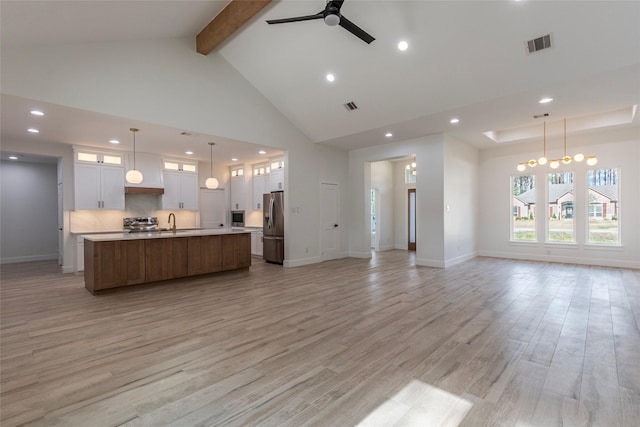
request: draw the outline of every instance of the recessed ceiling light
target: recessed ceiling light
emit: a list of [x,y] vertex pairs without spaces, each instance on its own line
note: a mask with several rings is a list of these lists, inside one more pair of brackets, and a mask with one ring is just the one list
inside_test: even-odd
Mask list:
[[400,41],[397,46],[400,51],[406,51],[408,48],[408,42],[403,40],[404,41]]
[[262,150],[261,151],[260,149],[259,154],[266,154],[266,151]]
[[235,158],[230,159],[235,162],[238,161],[238,158],[237,158],[233,157]]
[[455,124],[459,123],[459,119],[457,118],[452,118],[450,121],[451,124]]
[[384,135],[388,138],[389,138],[393,136],[394,135],[390,132],[388,132]]
[[40,116],[44,116],[44,113],[42,111],[36,110],[32,110],[29,112],[33,115]]
[[18,157],[13,155],[8,157],[10,158],[8,159],[13,160],[18,160]]
[[113,139],[109,141],[109,143],[114,144],[118,144],[121,142],[118,140]]
[[39,130],[38,130],[34,128],[30,128],[26,130],[29,132],[34,133],[39,133]]
[[326,79],[330,82],[336,81],[335,80],[335,76],[332,74],[330,73],[326,75]]
[[549,97],[546,97],[539,100],[540,105],[541,104],[545,104],[553,101],[553,98]]
[[186,151],[185,154],[189,155],[193,155],[194,154],[193,151]]

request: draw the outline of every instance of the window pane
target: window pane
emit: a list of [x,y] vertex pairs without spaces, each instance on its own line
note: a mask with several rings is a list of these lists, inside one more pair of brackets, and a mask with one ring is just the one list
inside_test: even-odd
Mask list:
[[588,242],[594,244],[619,244],[619,176],[618,169],[597,169],[599,170],[588,170]]
[[120,156],[116,156],[104,155],[103,158],[103,162],[107,164],[111,164],[120,165],[122,160]]
[[165,161],[164,164],[164,168],[168,170],[179,170],[179,164],[177,163]]
[[183,164],[183,171],[194,172],[196,172],[196,166],[192,164],[185,164],[187,163]]
[[536,198],[535,177],[531,175],[525,175],[521,176],[512,176],[512,204],[511,209],[512,217],[511,240],[516,241],[536,241],[536,234],[535,219],[536,211],[535,206]]
[[416,221],[415,217],[416,203],[415,196],[416,198],[416,192],[410,192],[409,195],[409,243],[416,243]]
[[573,172],[548,173],[548,233],[547,240],[550,242],[575,242],[574,203],[574,176]]
[[77,159],[81,161],[97,162],[98,158],[97,154],[89,153],[78,152],[77,155],[78,153]]
[[416,170],[414,169],[406,169],[405,167],[405,183],[407,184],[416,183]]

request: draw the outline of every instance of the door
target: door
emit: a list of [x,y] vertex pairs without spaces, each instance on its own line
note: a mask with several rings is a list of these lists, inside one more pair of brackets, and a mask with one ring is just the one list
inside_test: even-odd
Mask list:
[[63,189],[62,182],[58,182],[57,188],[58,206],[58,261],[59,265],[63,265],[64,260],[63,259],[64,248],[63,241]]
[[416,251],[416,189],[409,189],[408,192],[408,250],[412,251]]
[[379,195],[379,189],[372,189],[371,192],[371,249],[376,252],[380,250],[379,248],[380,234],[379,222],[380,214],[380,209],[378,201]]
[[328,183],[321,183],[321,234],[321,252],[323,260],[327,260],[334,259],[339,257],[339,224],[338,217],[339,207],[338,203],[339,197],[339,188],[338,184]]
[[224,228],[226,220],[226,207],[224,190],[220,189],[211,190],[209,189],[200,189],[200,226],[206,228]]

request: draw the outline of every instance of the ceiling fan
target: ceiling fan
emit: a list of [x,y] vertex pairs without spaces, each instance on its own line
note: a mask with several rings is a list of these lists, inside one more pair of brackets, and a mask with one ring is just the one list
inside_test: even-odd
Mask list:
[[324,19],[325,24],[329,26],[334,26],[339,25],[359,38],[368,44],[369,44],[376,39],[363,30],[340,13],[340,10],[345,0],[327,0],[325,9],[314,15],[309,15],[289,18],[270,20],[265,21],[269,24],[276,24],[303,21],[319,19]]

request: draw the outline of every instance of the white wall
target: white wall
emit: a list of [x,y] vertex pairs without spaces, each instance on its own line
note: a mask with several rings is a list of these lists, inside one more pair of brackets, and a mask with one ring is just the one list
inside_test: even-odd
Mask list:
[[[193,38],[154,41],[95,43],[27,48],[3,49],[1,84],[3,93],[187,130],[199,133],[251,142],[287,150],[285,177],[285,208],[289,213],[285,218],[285,266],[298,265],[320,261],[319,185],[322,179],[340,184],[340,217],[343,224],[348,223],[348,154],[338,149],[313,144],[219,54],[199,55],[194,51]],[[348,237],[341,233],[341,253],[348,253]],[[65,193],[73,194],[72,180],[65,180]],[[290,207],[295,208],[295,214],[291,213]]]
[[378,198],[379,214],[376,220],[379,243],[379,251],[394,249],[394,230],[396,218],[394,214],[395,209],[394,178],[394,163],[390,161],[384,161],[371,163],[371,189],[378,189]]
[[[640,131],[631,128],[579,136],[571,138],[570,153],[581,151],[585,154],[597,155],[599,160],[595,168],[620,168],[621,211],[620,220],[622,247],[605,247],[594,245],[585,245],[586,223],[579,210],[585,211],[584,205],[579,202],[581,188],[585,188],[587,166],[584,162],[560,167],[557,171],[571,170],[575,171],[576,187],[576,244],[555,244],[542,241],[533,243],[510,243],[511,199],[510,177],[519,173],[515,169],[517,163],[541,156],[539,144],[514,145],[481,152],[480,177],[480,230],[478,247],[480,255],[511,258],[598,265],[640,268],[640,174],[638,166],[640,162]],[[551,169],[539,166],[526,172],[536,175],[538,203],[543,204],[545,196],[546,175]],[[539,215],[537,225],[539,236],[544,236],[544,215]]]
[[445,135],[445,143],[444,210],[445,214],[444,218],[445,266],[453,265],[476,256],[477,235],[476,237],[478,207],[478,178],[479,170],[478,166],[479,154],[477,149],[459,141],[449,135]]
[[32,261],[58,258],[58,224],[57,163],[34,163],[11,161],[2,161],[0,167],[1,174],[0,213],[0,244],[1,262],[6,263]]

